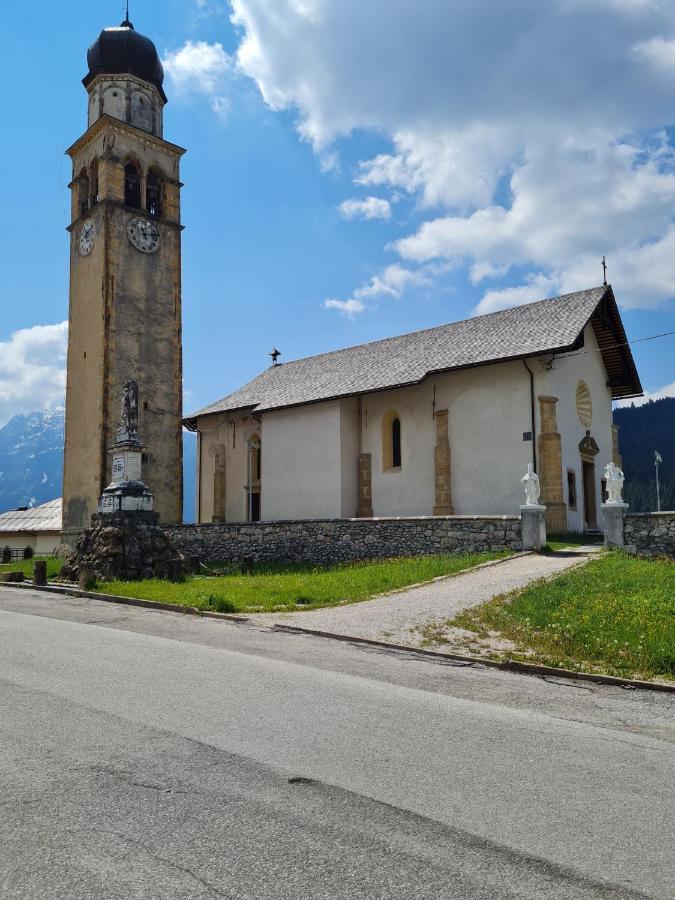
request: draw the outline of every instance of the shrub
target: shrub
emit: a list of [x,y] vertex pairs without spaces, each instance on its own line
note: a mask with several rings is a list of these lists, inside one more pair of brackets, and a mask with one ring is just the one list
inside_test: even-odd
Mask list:
[[24,549],[23,554],[23,558],[24,560],[28,560],[32,559],[34,555],[34,551],[32,547],[27,545]]
[[235,613],[238,609],[237,605],[230,600],[220,596],[215,596],[211,594],[208,599],[209,606],[219,613]]
[[4,564],[11,563],[12,559],[12,554],[10,546],[5,546],[2,551],[2,563]]

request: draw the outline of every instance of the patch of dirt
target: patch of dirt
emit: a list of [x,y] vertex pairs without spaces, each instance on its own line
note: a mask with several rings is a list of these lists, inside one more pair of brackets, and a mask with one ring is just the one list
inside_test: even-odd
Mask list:
[[444,622],[436,622],[411,629],[411,635],[416,646],[429,649],[448,650],[462,654],[468,654],[489,657],[499,656],[506,653],[518,652],[521,657],[533,656],[533,651],[521,651],[512,641],[495,631],[489,631],[481,634],[461,628],[452,626]]

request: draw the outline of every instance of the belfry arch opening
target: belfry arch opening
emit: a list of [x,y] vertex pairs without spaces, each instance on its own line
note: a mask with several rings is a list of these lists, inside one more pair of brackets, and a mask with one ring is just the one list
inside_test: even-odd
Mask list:
[[84,215],[89,208],[90,196],[90,181],[86,169],[83,169],[80,174],[77,180],[78,198],[78,207],[80,215]]
[[141,183],[140,168],[133,160],[129,160],[125,165],[124,172],[124,181],[125,205],[137,209],[141,209]]
[[149,216],[159,218],[162,216],[163,187],[163,180],[162,175],[157,169],[153,168],[148,173],[147,177],[146,192],[146,210]]
[[99,187],[99,171],[98,160],[95,160],[90,167],[89,176],[89,204],[91,208],[98,203]]

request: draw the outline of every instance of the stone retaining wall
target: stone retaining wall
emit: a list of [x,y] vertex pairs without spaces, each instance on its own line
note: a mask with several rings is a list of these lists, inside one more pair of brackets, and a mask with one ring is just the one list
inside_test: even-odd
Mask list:
[[262,562],[290,561],[329,564],[401,555],[408,556],[454,552],[520,550],[522,546],[520,517],[494,516],[473,517],[438,517],[284,521],[249,523],[165,526],[164,531],[176,548],[187,557],[195,556],[206,562],[252,560]]
[[666,556],[675,557],[675,512],[660,512],[662,513],[628,514],[624,516],[624,541],[626,550],[643,556]]

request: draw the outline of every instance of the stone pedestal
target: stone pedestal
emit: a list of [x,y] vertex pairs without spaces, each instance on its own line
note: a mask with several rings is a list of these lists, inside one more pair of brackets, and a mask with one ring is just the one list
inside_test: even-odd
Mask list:
[[605,503],[600,506],[603,512],[604,530],[604,543],[606,548],[624,548],[624,523],[623,521],[625,512],[630,506],[626,503]]
[[99,501],[98,512],[104,515],[121,512],[152,512],[154,508],[154,497],[142,480],[142,455],[144,447],[138,440],[128,439],[117,442],[112,449],[112,482],[103,492]]
[[524,505],[520,507],[523,550],[532,550],[539,551],[545,546],[547,541],[546,524],[546,506],[540,505]]

